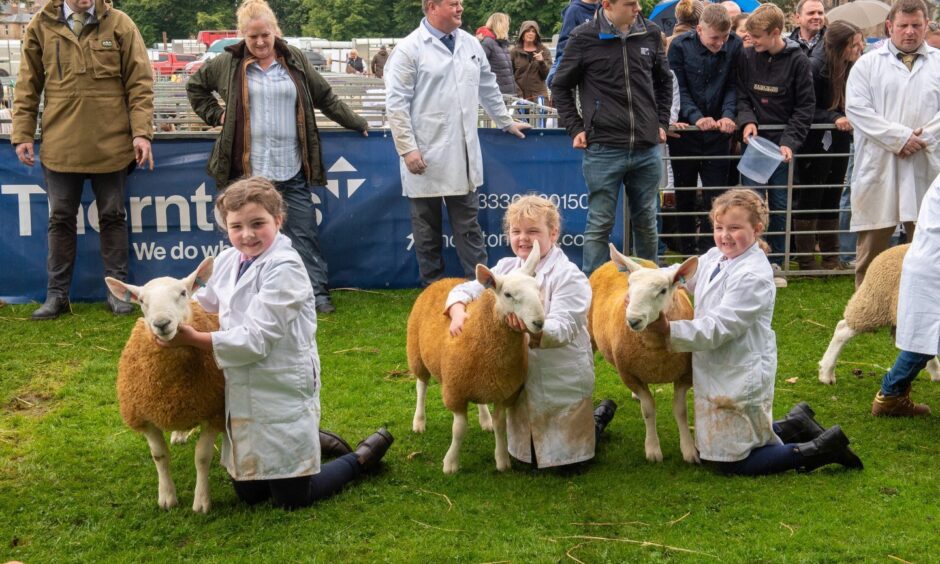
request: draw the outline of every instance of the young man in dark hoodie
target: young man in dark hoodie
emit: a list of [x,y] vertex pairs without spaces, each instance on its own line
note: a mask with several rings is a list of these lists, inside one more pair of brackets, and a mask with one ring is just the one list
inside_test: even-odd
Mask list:
[[549,71],[546,81],[548,88],[551,88],[554,75],[556,72],[568,40],[572,31],[577,27],[582,24],[593,20],[599,4],[599,0],[571,0],[570,4],[562,10],[562,24],[555,52],[555,59]]
[[[815,96],[810,63],[799,44],[781,36],[784,23],[784,13],[774,4],[764,4],[752,13],[747,22],[747,30],[753,46],[744,50],[738,61],[737,82],[738,86],[737,123],[743,130],[743,138],[745,143],[758,134],[759,127],[770,125],[785,125],[784,130],[763,130],[761,136],[779,145],[783,160],[765,185],[742,175],[742,183],[747,186],[779,186],[767,190],[771,217],[768,232],[775,233],[767,237],[772,249],[771,261],[775,266],[775,273],[779,273],[783,259],[786,223],[788,166],[793,155],[801,146],[810,128],[815,108]],[[775,274],[775,282],[778,287],[786,287],[786,279]]]

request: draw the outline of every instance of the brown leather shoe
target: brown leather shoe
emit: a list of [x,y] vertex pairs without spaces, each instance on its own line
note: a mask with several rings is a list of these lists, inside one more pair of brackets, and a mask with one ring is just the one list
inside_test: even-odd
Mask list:
[[319,438],[321,453],[323,455],[333,457],[338,457],[352,452],[350,445],[339,435],[330,431],[319,429]]
[[902,395],[896,396],[885,396],[879,391],[874,398],[872,406],[872,416],[879,416],[909,417],[930,415],[931,411],[929,407],[925,404],[918,404],[913,402],[910,397],[910,387],[908,387]]
[[359,463],[363,470],[367,472],[376,468],[394,440],[393,436],[383,426],[374,433],[360,442],[357,446],[355,450]]

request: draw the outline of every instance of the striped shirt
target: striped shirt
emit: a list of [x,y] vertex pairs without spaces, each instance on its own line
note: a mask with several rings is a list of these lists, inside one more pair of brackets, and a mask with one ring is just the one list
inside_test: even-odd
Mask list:
[[294,177],[301,169],[301,150],[297,132],[297,91],[294,83],[285,67],[275,61],[264,71],[256,62],[247,67],[248,91],[251,126],[251,147],[250,162],[252,174],[262,176],[272,181],[283,181]]

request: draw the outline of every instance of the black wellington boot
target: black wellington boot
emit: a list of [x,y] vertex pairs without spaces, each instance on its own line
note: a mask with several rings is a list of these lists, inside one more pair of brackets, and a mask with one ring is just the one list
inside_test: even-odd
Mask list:
[[849,440],[839,425],[835,425],[811,441],[799,444],[795,447],[802,458],[802,464],[798,471],[803,472],[809,472],[817,468],[834,463],[840,464],[848,468],[863,469],[862,461],[848,448]]
[[814,419],[815,413],[806,402],[801,402],[793,407],[787,415],[781,420],[773,422],[779,430],[778,435],[785,444],[794,443],[800,443],[812,441],[826,430]]

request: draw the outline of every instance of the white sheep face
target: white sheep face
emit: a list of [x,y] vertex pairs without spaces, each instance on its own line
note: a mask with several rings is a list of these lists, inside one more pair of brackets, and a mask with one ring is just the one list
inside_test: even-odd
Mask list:
[[698,258],[693,256],[680,265],[673,265],[663,268],[645,268],[617,251],[613,244],[610,244],[611,259],[620,270],[629,272],[628,300],[626,304],[626,323],[633,330],[639,332],[658,319],[662,313],[672,302],[674,293],[685,279],[691,278],[697,268]]
[[519,269],[503,276],[497,276],[483,265],[477,265],[476,273],[478,282],[488,288],[493,289],[496,295],[495,309],[503,320],[511,313],[516,315],[526,326],[527,330],[532,333],[537,333],[542,331],[545,316],[539,284],[535,278],[535,271],[540,259],[539,243],[535,241],[529,256],[523,266]]
[[167,277],[153,279],[143,286],[137,286],[125,283],[110,277],[105,279],[109,289],[114,296],[123,301],[140,305],[146,325],[156,338],[166,341],[173,340],[181,323],[189,323],[191,319],[190,301],[193,293],[205,284],[211,275],[213,266],[213,257],[207,257],[192,274],[182,279]]

